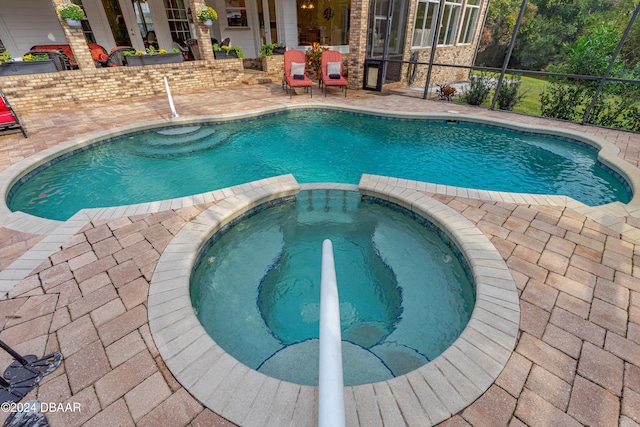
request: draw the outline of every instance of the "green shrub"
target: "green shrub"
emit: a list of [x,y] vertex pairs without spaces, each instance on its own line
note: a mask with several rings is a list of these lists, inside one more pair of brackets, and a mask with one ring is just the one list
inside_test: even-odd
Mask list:
[[521,83],[522,83],[520,75],[515,75],[504,79],[497,95],[497,101],[499,109],[511,111],[515,106],[519,102],[523,99],[527,92],[520,92]]
[[541,114],[545,117],[576,121],[580,116],[580,112],[581,106],[588,102],[588,95],[585,88],[577,85],[565,84],[554,82],[543,90],[540,96],[541,100]]
[[470,79],[469,87],[462,95],[462,100],[468,104],[477,106],[482,104],[487,98],[492,87],[491,77],[484,73],[477,75],[472,75]]

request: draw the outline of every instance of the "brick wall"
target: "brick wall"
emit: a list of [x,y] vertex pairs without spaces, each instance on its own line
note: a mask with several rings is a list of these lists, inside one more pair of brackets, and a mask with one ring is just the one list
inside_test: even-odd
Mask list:
[[369,8],[370,0],[351,0],[351,11],[349,39],[349,55],[347,61],[349,74],[348,85],[348,89],[361,89],[363,84],[364,74],[364,62],[366,50],[366,43]]
[[168,78],[172,94],[179,94],[195,92],[213,88],[240,84],[245,76],[241,58],[209,61],[192,61],[180,63],[131,67],[97,68],[85,71],[77,70],[38,74],[7,76],[0,76],[0,86],[7,96],[12,106],[19,114],[34,111],[41,111],[93,102],[103,102],[113,99],[121,99],[165,93],[164,76]]
[[[475,48],[472,44],[468,46],[448,47],[439,47],[436,49],[435,62],[443,64],[472,65]],[[470,71],[467,69],[447,67],[433,67],[430,84],[433,85],[468,80]],[[424,87],[428,69],[428,65],[419,65],[416,70],[415,80],[412,86],[417,87]],[[431,49],[423,49],[419,51],[419,62],[429,62]],[[407,81],[408,77],[408,73],[403,75],[403,81]]]
[[[448,46],[441,46],[437,47],[434,61],[437,63],[460,65],[473,65],[474,56],[476,47],[482,32],[482,26],[485,20],[485,16],[488,10],[489,0],[482,1],[472,43],[468,45]],[[447,67],[433,67],[430,84],[432,85],[450,83],[463,80],[468,80],[470,70]],[[414,0],[409,3],[409,10],[407,18],[405,30],[406,34],[403,52],[403,56],[405,60],[409,60],[411,53],[416,50],[411,48],[411,44],[418,2]],[[424,87],[428,69],[427,65],[417,66],[415,80],[412,86],[417,87]],[[430,47],[423,49],[418,49],[420,62],[429,62],[431,51]],[[408,84],[409,74],[408,64],[403,64],[402,74],[401,75],[403,84]]]

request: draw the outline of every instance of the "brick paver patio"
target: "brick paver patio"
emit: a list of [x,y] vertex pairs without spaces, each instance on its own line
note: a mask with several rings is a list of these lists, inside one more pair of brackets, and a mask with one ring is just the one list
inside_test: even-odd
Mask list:
[[[520,335],[515,350],[497,381],[474,403],[442,424],[448,426],[571,426],[640,426],[640,244],[570,208],[483,201],[435,194],[437,198],[476,224],[490,239],[505,260],[519,289],[521,314]],[[89,223],[10,292],[8,299],[0,301],[0,338],[22,353],[45,354],[55,351],[62,352],[65,361],[25,398],[57,403],[80,402],[81,412],[48,413],[51,426],[159,426],[220,426],[233,425],[204,407],[175,380],[164,364],[150,335],[147,316],[147,291],[157,260],[173,236],[203,209],[204,205]],[[16,135],[0,137],[0,167],[5,167],[29,155],[74,136],[127,123],[166,118],[169,111],[162,96],[132,101],[123,106],[103,105],[41,116],[25,117],[31,137],[25,140]],[[180,115],[208,115],[289,103],[277,85],[228,89],[202,94],[175,96]],[[312,101],[374,107],[394,111],[446,111],[451,105],[395,96],[382,97],[364,92],[350,92],[349,98],[329,97]],[[0,228],[0,269],[4,269],[43,237]],[[629,163],[640,164],[640,135],[554,122],[558,126],[602,136],[619,145]],[[456,110],[511,121],[550,124],[545,120],[455,106]],[[624,221],[638,228],[639,219],[627,216]],[[0,353],[0,367],[4,368],[11,360]],[[307,96],[296,95],[292,103],[309,101]]]

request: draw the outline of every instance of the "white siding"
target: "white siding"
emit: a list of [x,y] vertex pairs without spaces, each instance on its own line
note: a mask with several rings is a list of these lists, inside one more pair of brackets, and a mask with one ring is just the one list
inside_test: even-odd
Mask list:
[[68,43],[53,6],[50,0],[0,0],[0,13],[1,25],[5,27],[1,29],[0,34],[3,42],[13,57],[18,57],[29,51],[32,46],[40,44],[64,44]]
[[241,47],[245,58],[255,58],[259,56],[256,47],[256,43],[254,35],[254,29],[258,27],[258,23],[254,18],[258,15],[255,11],[256,5],[254,0],[246,0],[248,23],[249,28],[236,28],[227,26],[225,10],[225,0],[216,0],[215,2],[207,1],[218,13],[218,23],[220,31],[219,42],[228,37],[230,38],[230,45],[236,45]]
[[97,43],[104,47],[108,51],[115,46],[115,41],[107,18],[101,0],[83,0],[82,4],[90,24],[92,31]]
[[284,42],[287,48],[294,48],[298,46],[297,12],[297,7],[296,0],[279,0],[283,13],[278,18],[282,17],[282,25],[284,28]]

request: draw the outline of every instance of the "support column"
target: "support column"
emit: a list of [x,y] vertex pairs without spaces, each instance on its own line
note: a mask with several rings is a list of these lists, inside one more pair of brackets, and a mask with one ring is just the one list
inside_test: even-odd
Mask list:
[[[96,67],[84,36],[82,28],[72,28],[67,24],[65,20],[59,17],[56,12],[58,18],[71,48],[74,54],[74,59],[80,70],[95,70]],[[65,2],[62,0],[51,0],[55,12],[55,10],[58,5]]]
[[204,25],[196,16],[197,10],[208,5],[203,0],[189,0],[189,6],[191,9],[196,31],[196,37],[198,41],[198,48],[200,52],[200,56],[203,60],[210,61],[214,61],[213,46],[212,48],[210,28]]
[[348,89],[361,89],[363,85],[364,73],[364,63],[366,52],[367,38],[368,16],[370,4],[370,0],[351,0],[351,16],[350,21],[349,44],[348,77]]

